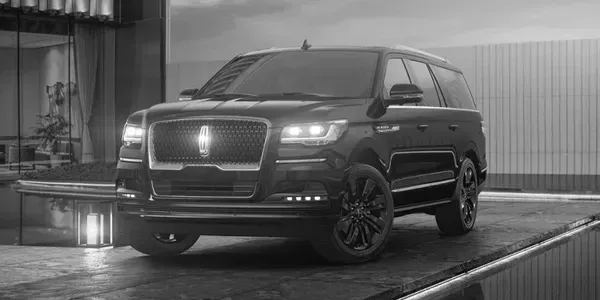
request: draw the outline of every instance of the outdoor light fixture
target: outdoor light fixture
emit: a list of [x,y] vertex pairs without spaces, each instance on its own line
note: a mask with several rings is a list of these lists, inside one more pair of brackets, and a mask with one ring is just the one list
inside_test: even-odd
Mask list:
[[92,213],[87,214],[86,235],[87,240],[86,244],[91,246],[95,246],[103,244],[104,240],[103,223],[103,214]]
[[21,5],[23,8],[24,9],[36,10],[38,7],[39,2],[41,2],[42,1],[34,0],[21,0]]
[[48,0],[48,7],[47,7],[49,11],[52,11],[56,13],[64,13],[65,7],[65,1],[63,0]]
[[51,15],[73,15],[76,17],[81,18],[94,17],[102,21],[110,20],[114,20],[114,0],[0,0],[0,6],[4,5],[8,5],[12,8],[21,8],[24,12],[39,11],[48,13]]
[[99,248],[113,245],[113,204],[109,201],[102,201],[76,200],[77,224],[77,246],[82,247]]

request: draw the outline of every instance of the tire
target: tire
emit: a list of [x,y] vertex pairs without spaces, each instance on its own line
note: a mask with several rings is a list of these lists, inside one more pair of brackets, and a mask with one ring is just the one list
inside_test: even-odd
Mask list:
[[473,229],[476,221],[478,205],[478,195],[479,195],[477,174],[475,166],[470,159],[465,158],[461,166],[460,172],[457,180],[455,189],[450,203],[437,207],[435,216],[438,228],[443,233],[449,235],[462,235],[467,233]]
[[371,166],[362,164],[355,164],[347,171],[344,180],[345,191],[340,194],[341,207],[340,212],[340,218],[336,224],[325,228],[324,233],[320,234],[311,240],[312,247],[324,258],[331,263],[352,264],[363,263],[374,259],[378,257],[388,242],[394,219],[394,210],[392,194],[385,178],[377,169]]
[[190,249],[197,241],[200,235],[198,234],[158,234],[150,232],[141,220],[131,220],[126,223],[128,227],[130,246],[139,252],[147,255],[161,257],[178,255]]

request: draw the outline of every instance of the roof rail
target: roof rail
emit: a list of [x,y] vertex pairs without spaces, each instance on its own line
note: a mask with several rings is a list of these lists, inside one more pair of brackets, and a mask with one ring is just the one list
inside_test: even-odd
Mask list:
[[402,45],[395,45],[393,48],[395,49],[408,51],[413,52],[426,56],[433,58],[449,63],[449,61],[445,58],[428,52],[417,49]]

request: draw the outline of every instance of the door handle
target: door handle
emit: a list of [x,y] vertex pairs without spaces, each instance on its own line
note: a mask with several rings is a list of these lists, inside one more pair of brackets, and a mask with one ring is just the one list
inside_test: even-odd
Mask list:
[[460,125],[452,124],[454,125],[449,125],[448,128],[453,131],[455,131],[459,126]]
[[418,125],[417,128],[418,129],[422,131],[426,130],[428,127],[428,125],[424,124],[420,124],[422,125]]

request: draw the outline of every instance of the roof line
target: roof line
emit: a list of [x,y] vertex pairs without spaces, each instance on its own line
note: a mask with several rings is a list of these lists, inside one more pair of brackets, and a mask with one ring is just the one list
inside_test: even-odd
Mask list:
[[449,63],[449,61],[445,58],[428,52],[410,47],[402,45],[395,45],[393,48],[395,49],[409,51],[409,52],[413,52],[426,56],[440,60],[444,62]]

